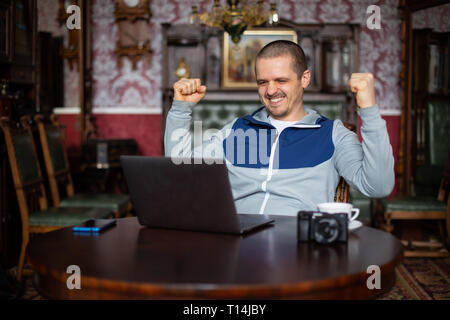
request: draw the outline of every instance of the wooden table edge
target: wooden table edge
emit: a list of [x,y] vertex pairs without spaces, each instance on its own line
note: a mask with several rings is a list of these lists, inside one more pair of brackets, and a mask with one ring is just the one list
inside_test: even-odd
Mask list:
[[[369,299],[374,298],[386,292],[392,288],[395,282],[395,267],[401,263],[403,256],[403,248],[401,248],[394,259],[380,267],[383,285],[381,289],[361,290],[361,281],[366,281],[370,274],[363,272],[315,281],[307,281],[296,283],[284,283],[269,285],[232,285],[214,285],[206,284],[178,285],[154,284],[138,282],[134,283],[98,278],[87,276],[82,276],[82,290],[89,294],[84,299],[322,299],[322,292],[328,292],[331,297],[326,299]],[[35,268],[35,276],[34,283],[38,291],[46,297],[51,298],[71,299],[73,295],[76,299],[80,299],[77,291],[67,289],[66,282],[69,274],[49,270],[43,265],[35,262],[29,257],[29,263]],[[60,296],[56,296],[44,289],[45,281],[59,284],[67,293]],[[351,290],[357,290],[353,296]],[[338,294],[344,290],[346,294]],[[337,291],[334,297],[332,292]]]

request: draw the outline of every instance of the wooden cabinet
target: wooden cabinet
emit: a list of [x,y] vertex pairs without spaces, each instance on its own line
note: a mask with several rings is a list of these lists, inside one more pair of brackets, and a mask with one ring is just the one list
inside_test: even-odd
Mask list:
[[[177,69],[185,63],[188,67],[190,78],[200,78],[208,88],[208,93],[197,109],[206,114],[215,109],[224,114],[246,112],[254,106],[254,110],[260,103],[256,88],[224,88],[222,80],[224,37],[221,31],[203,26],[187,25],[177,25],[163,24],[162,46],[163,50],[162,78],[163,132],[165,128],[165,118],[172,103],[173,93],[172,84],[178,80]],[[259,28],[253,30],[294,30],[297,35],[298,42],[305,51],[308,67],[311,71],[312,78],[311,83],[305,93],[304,100],[311,105],[318,104],[333,108],[340,108],[339,118],[345,122],[357,125],[356,107],[353,96],[346,84],[352,72],[359,72],[359,40],[360,26],[349,24],[323,24],[305,25],[297,24],[281,19],[277,28]],[[223,125],[218,121],[213,120],[216,125]]]
[[1,67],[0,77],[10,79],[11,84],[32,84],[35,80],[34,71],[35,61],[36,39],[36,0],[0,0],[0,61]]
[[413,31],[413,57],[412,90],[412,97],[413,121],[416,125],[411,126],[413,131],[412,136],[416,138],[412,146],[415,159],[412,165],[413,173],[416,166],[422,165],[426,163],[426,141],[427,131],[426,133],[427,105],[431,102],[445,102],[450,103],[450,51],[450,33],[440,33],[434,32],[430,29],[419,29]]
[[[434,94],[425,89],[429,86],[429,63],[430,55],[429,44],[437,45],[435,37],[428,31],[417,31],[413,32],[413,15],[421,10],[442,5],[446,5],[449,1],[443,0],[426,1],[408,0],[399,0],[399,14],[401,18],[401,70],[399,75],[401,91],[401,113],[400,144],[395,168],[397,188],[397,193],[406,196],[412,195],[411,188],[414,184],[415,166],[417,160],[419,164],[424,162],[423,152],[420,150],[422,142],[425,141],[425,131],[416,127],[424,128],[423,115],[423,107],[416,108],[419,103],[423,105],[423,100],[425,96],[432,98]],[[448,60],[449,54],[447,45],[447,69],[441,71],[447,77],[447,85],[441,88],[447,88],[447,93],[443,92],[448,100],[448,93],[449,71]],[[444,45],[445,42],[438,41]],[[434,97],[439,98],[439,94]],[[430,50],[436,51],[436,48]],[[436,70],[438,74],[440,70]],[[433,84],[432,91],[434,91]]]
[[[297,34],[298,43],[302,46],[307,60],[307,64],[312,74],[310,86],[305,90],[308,92],[333,93],[346,93],[348,89],[346,83],[352,72],[359,71],[359,39],[360,29],[359,25],[343,24],[325,24],[307,25],[295,24],[283,19],[277,28],[263,28],[253,29],[254,31],[263,30],[294,30]],[[176,71],[182,58],[187,64],[190,71],[190,77],[198,77],[211,89],[215,90],[234,91],[224,87],[221,81],[221,76],[223,64],[223,33],[215,29],[186,24],[180,25],[163,24],[163,88],[170,89],[173,83],[177,80]],[[245,87],[235,87],[236,91],[245,91]]]
[[178,25],[162,24],[163,32],[163,88],[167,89],[171,87],[173,83],[177,80],[176,71],[182,58],[189,68],[189,78],[200,78],[208,86],[206,69],[209,64],[207,50],[207,44],[212,37],[218,37],[219,33],[213,34],[206,34],[206,29],[202,27],[198,27],[184,24]]
[[[15,122],[23,114],[36,112],[36,97],[36,28],[37,24],[36,7],[36,0],[0,0],[0,82],[9,84],[7,88],[2,87],[1,100],[1,111],[3,116],[10,116]],[[3,136],[0,132],[0,261],[3,267],[8,268],[17,263],[21,240],[20,217]]]
[[[448,148],[450,148],[450,144],[447,138],[448,131],[444,133],[450,126],[450,86],[449,82],[450,68],[450,33],[439,33],[429,29],[413,30],[412,45],[413,50],[412,71],[412,128],[412,138],[411,148],[413,156],[410,163],[412,173],[410,185],[415,187],[420,178],[417,171],[430,166],[442,169],[445,163]],[[440,179],[441,170],[437,170],[437,177],[433,178],[437,182],[434,189],[437,190]],[[429,173],[426,179],[433,180]]]
[[11,11],[11,6],[9,1],[3,0],[0,3],[0,62],[4,62],[9,60],[10,54],[10,50],[11,46],[10,42],[11,36],[9,32],[11,29],[12,16]]
[[420,92],[429,94],[444,95],[449,95],[450,91],[450,40],[450,33],[441,33],[435,32],[431,29],[419,29],[413,31],[413,66],[414,70],[413,77],[413,88],[414,92]]
[[0,80],[8,80],[8,90],[12,95],[13,100],[12,103],[11,116],[16,122],[19,116],[25,113],[34,112],[37,108],[36,75],[36,29],[37,25],[36,6],[36,0],[0,0],[0,15],[5,18],[0,24]]

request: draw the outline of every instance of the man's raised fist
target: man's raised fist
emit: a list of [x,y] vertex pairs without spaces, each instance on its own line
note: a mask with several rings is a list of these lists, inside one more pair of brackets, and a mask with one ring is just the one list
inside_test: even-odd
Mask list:
[[359,107],[362,108],[373,106],[376,104],[376,101],[374,85],[374,76],[370,73],[353,73],[349,81],[348,80],[348,85],[352,92],[356,93],[356,102]]
[[190,102],[198,103],[206,94],[206,86],[202,85],[200,79],[180,79],[179,81],[175,82],[173,86],[174,92],[174,100]]

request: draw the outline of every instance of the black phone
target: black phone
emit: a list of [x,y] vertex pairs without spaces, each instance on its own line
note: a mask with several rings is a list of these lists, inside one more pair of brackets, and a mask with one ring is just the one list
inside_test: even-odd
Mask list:
[[116,220],[114,219],[92,219],[87,221],[81,225],[74,226],[73,225],[72,230],[76,232],[93,233],[98,233],[116,225]]

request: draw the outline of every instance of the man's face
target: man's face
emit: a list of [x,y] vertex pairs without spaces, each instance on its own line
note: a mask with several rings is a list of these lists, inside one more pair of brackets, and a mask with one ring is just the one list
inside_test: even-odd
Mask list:
[[302,101],[304,88],[309,85],[310,77],[309,69],[304,72],[301,79],[298,79],[297,75],[292,66],[292,57],[288,55],[271,58],[261,58],[256,61],[256,76],[258,88],[258,93],[262,102],[271,116],[276,119],[286,121],[293,121],[300,120],[305,114]]

